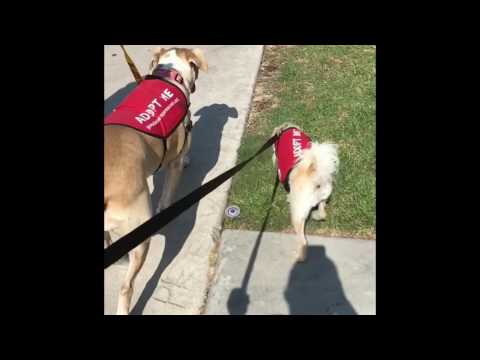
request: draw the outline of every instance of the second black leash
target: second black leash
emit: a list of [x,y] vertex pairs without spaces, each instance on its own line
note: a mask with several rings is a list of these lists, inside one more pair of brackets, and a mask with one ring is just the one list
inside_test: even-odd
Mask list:
[[117,261],[130,251],[160,230],[160,229],[203,198],[238,172],[252,160],[274,144],[278,136],[273,136],[251,157],[230,169],[201,186],[170,206],[115,242],[104,250],[104,270]]

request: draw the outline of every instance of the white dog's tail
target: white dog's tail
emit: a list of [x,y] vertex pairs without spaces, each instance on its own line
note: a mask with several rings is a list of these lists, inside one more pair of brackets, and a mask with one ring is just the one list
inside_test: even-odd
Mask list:
[[304,152],[300,166],[306,168],[312,167],[316,170],[313,173],[316,181],[314,182],[321,184],[331,182],[338,170],[339,162],[336,144],[328,143],[312,143],[312,147]]
[[[302,181],[301,188],[297,190],[292,187],[292,192],[289,197],[289,201],[291,205],[291,211],[292,221],[294,225],[298,230],[302,229],[299,233],[302,238],[304,236],[302,226],[307,218],[311,208],[317,205],[320,201],[325,200],[329,197],[332,190],[332,184],[334,176],[337,172],[339,163],[337,151],[337,145],[329,143],[320,144],[313,142],[311,148],[304,151],[302,159],[292,171],[291,176],[296,178],[298,173],[308,177],[308,182]],[[317,190],[317,186],[320,186],[320,190]]]

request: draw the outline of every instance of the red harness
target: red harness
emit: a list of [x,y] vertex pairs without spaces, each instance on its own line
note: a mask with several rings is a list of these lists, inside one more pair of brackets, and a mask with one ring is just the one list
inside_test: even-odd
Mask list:
[[283,131],[279,137],[275,144],[275,152],[277,161],[279,181],[285,184],[288,178],[288,175],[302,155],[304,150],[311,147],[311,139],[302,131],[296,128],[290,128]]
[[[167,139],[187,115],[189,104],[185,95],[182,90],[172,83],[166,80],[149,76],[138,85],[104,120],[104,125],[120,125],[130,127],[147,134],[158,138]],[[168,78],[176,81],[182,84],[183,80],[179,74],[175,71],[170,71]]]

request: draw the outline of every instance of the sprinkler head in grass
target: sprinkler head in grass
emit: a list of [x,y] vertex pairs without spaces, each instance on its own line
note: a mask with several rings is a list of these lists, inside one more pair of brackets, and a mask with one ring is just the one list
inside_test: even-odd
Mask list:
[[237,218],[240,214],[240,209],[238,206],[232,205],[233,206],[228,206],[225,211],[225,215],[229,218]]

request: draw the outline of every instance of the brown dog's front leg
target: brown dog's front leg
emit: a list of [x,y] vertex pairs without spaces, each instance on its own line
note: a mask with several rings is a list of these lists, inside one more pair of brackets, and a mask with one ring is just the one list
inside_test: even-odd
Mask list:
[[162,191],[162,195],[160,201],[158,205],[157,212],[159,212],[171,205],[176,190],[181,177],[182,172],[184,167],[183,162],[183,158],[179,156],[179,158],[170,163],[167,167],[167,171],[165,175],[165,180]]

